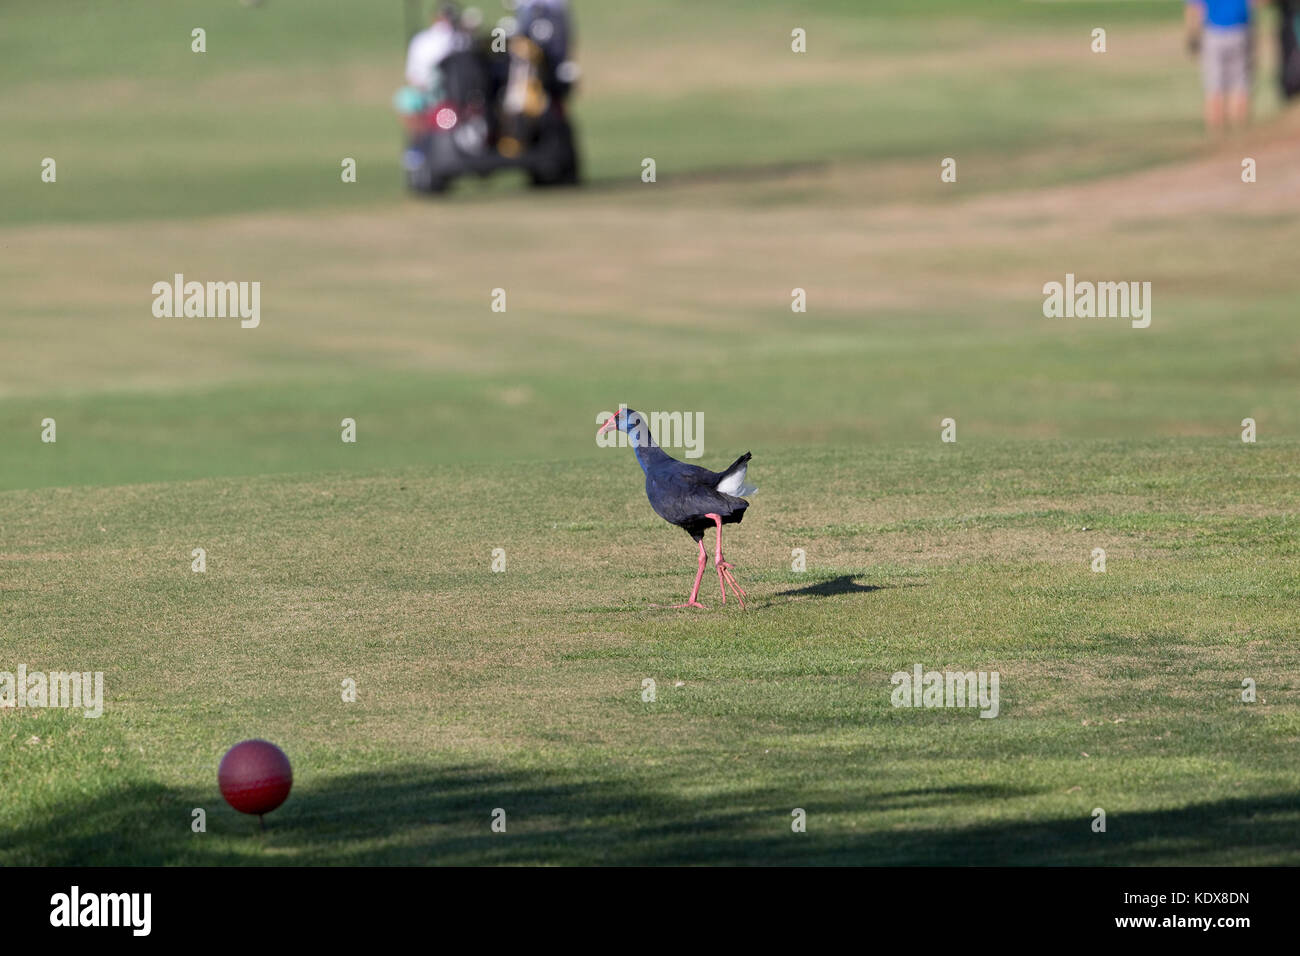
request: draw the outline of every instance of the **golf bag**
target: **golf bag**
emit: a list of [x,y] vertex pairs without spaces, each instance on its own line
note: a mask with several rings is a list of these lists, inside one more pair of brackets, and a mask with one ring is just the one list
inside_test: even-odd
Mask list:
[[1281,85],[1284,98],[1290,99],[1300,95],[1300,0],[1278,0],[1281,53]]
[[572,26],[566,4],[555,0],[521,0],[517,7],[518,27],[519,34],[531,40],[542,52],[541,79],[549,95],[563,99],[568,95],[570,80],[564,73],[562,68],[566,61],[571,43]]

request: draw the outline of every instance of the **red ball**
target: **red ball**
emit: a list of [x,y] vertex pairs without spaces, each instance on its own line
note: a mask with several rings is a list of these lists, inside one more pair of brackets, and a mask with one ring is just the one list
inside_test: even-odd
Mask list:
[[236,810],[243,813],[260,815],[278,808],[288,796],[292,785],[292,771],[288,758],[278,746],[264,740],[255,739],[244,741],[232,747],[224,756],[218,769],[218,783],[223,797]]

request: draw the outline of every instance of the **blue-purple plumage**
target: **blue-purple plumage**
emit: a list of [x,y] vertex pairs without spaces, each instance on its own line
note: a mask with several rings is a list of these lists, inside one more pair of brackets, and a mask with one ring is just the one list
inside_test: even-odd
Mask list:
[[628,434],[637,458],[646,476],[646,494],[654,511],[667,521],[684,529],[695,541],[700,541],[706,529],[714,525],[713,519],[705,516],[716,513],[723,524],[740,523],[749,504],[741,495],[755,491],[744,482],[747,465],[752,456],[747,452],[722,471],[716,472],[672,458],[656,444],[643,417],[629,408],[617,425]]

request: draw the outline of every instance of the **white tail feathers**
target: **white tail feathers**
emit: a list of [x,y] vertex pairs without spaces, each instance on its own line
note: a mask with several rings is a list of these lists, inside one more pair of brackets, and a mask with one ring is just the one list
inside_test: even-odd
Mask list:
[[735,497],[743,497],[757,491],[756,487],[745,483],[747,465],[741,465],[740,467],[730,472],[720,481],[716,487],[719,492]]

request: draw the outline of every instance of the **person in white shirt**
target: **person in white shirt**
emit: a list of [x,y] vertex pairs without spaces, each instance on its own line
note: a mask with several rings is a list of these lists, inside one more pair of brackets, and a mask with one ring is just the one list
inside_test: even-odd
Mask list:
[[456,50],[458,41],[453,9],[443,5],[429,27],[415,35],[409,43],[405,72],[407,85],[423,92],[429,92],[435,87],[436,69],[445,57]]

